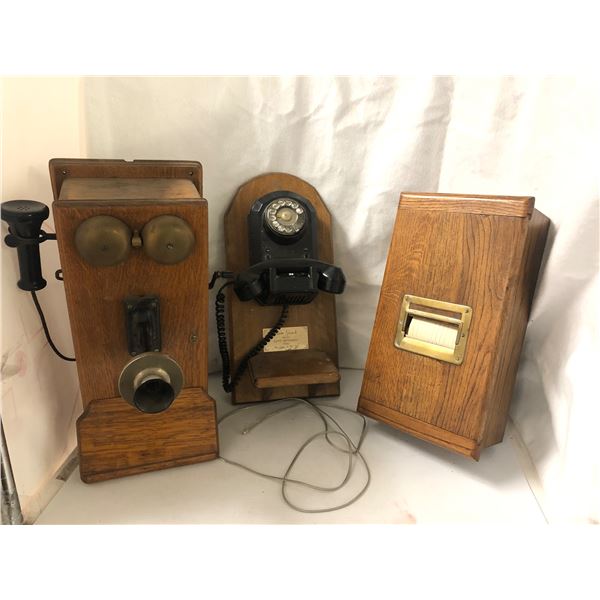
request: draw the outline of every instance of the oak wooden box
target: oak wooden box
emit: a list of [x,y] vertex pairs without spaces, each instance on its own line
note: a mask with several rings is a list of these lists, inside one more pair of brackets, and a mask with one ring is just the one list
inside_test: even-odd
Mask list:
[[[140,161],[53,159],[49,165],[54,197],[53,212],[84,411],[77,423],[81,479],[90,482],[216,458],[218,449],[214,400],[207,395],[208,265],[208,226],[207,203],[202,197],[202,167],[195,161]],[[163,352],[179,362],[184,376],[184,388],[167,410],[157,414],[146,414],[127,404],[119,394],[118,379],[125,364],[132,358],[128,352],[123,303],[125,296],[150,294],[159,296]],[[121,219],[133,230],[140,231],[151,218],[166,214],[181,217],[191,226],[196,243],[191,254],[180,263],[165,265],[152,260],[139,249],[132,250],[124,262],[113,266],[93,267],[80,256],[74,244],[75,231],[82,221],[95,215],[109,215]]]
[[[358,406],[359,412],[442,447],[478,459],[483,448],[502,441],[521,350],[550,220],[534,208],[534,197],[520,197],[402,193],[400,200],[372,334]],[[402,300],[407,295],[436,299],[472,307],[472,316],[462,364],[453,364],[395,347]]]

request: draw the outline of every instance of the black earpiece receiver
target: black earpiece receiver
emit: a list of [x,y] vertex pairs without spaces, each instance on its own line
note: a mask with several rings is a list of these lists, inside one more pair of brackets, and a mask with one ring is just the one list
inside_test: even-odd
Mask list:
[[41,202],[30,200],[11,200],[1,203],[1,219],[7,222],[9,233],[4,239],[5,243],[10,247],[17,248],[20,278],[17,283],[18,288],[30,292],[47,340],[53,351],[62,359],[68,361],[75,361],[75,358],[67,357],[59,351],[53,342],[40,304],[36,295],[36,291],[45,288],[48,282],[43,278],[40,258],[39,245],[47,240],[56,240],[56,235],[41,230],[42,224],[49,216],[49,207]]
[[9,233],[5,238],[5,243],[9,246],[17,249],[19,265],[20,278],[17,284],[20,289],[27,291],[35,291],[45,288],[47,283],[42,276],[39,247],[40,244],[49,239],[56,239],[56,235],[47,233],[41,230],[43,221],[49,217],[49,207],[43,203],[31,200],[11,200],[1,204],[1,219],[7,222],[9,229]]
[[288,191],[275,191],[260,198],[252,205],[248,218],[249,253],[251,267],[236,277],[233,288],[241,301],[255,300],[261,305],[294,305],[311,303],[319,291],[341,294],[345,287],[345,278],[341,269],[318,260],[317,242],[318,238],[318,224],[314,208],[308,200],[296,193]]

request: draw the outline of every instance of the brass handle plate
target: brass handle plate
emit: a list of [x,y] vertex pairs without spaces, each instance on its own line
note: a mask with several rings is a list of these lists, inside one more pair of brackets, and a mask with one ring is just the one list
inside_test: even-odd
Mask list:
[[457,365],[462,365],[472,317],[472,308],[468,306],[427,298],[411,295],[405,295],[402,302],[399,320],[394,344],[397,348]]

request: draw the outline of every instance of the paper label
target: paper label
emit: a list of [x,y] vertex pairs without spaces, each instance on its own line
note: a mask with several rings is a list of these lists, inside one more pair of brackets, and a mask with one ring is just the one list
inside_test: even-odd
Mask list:
[[[264,352],[276,352],[290,350],[295,350],[308,349],[308,326],[297,326],[295,327],[283,327],[269,343],[264,347]],[[263,329],[263,337],[267,335],[270,329]]]

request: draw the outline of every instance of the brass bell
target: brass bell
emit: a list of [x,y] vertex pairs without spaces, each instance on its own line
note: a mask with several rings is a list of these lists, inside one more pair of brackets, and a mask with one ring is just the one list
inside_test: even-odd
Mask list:
[[117,218],[106,215],[89,217],[79,225],[75,233],[75,245],[81,257],[90,264],[94,266],[112,266],[120,263],[127,259],[131,248],[131,230],[126,224]]
[[191,228],[185,220],[172,215],[162,215],[152,219],[142,228],[141,237],[143,241],[143,250],[152,259],[163,264],[175,264],[185,259],[191,252],[195,243],[195,237]]

